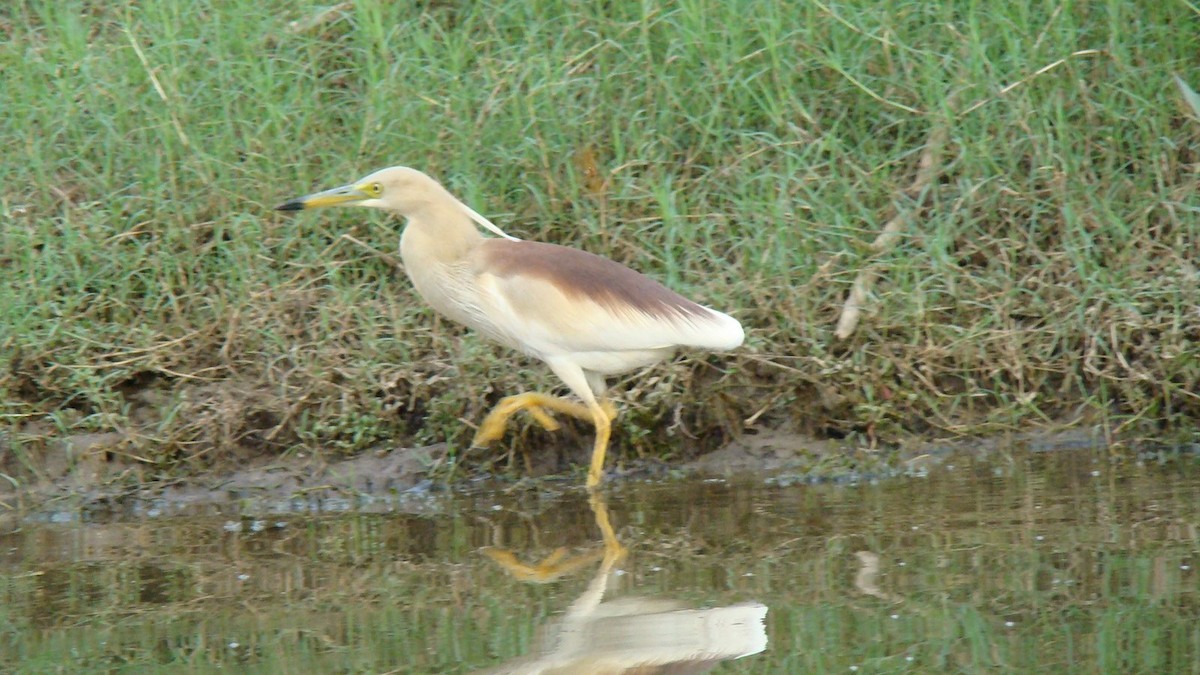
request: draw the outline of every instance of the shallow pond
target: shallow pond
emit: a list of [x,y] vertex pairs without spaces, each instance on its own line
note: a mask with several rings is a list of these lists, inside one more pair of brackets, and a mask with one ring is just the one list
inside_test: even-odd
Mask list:
[[1200,460],[1194,455],[1114,457],[1104,450],[996,453],[987,458],[951,457],[918,473],[873,481],[815,484],[785,477],[655,482],[614,481],[598,500],[571,486],[543,483],[501,491],[415,492],[383,498],[349,500],[312,493],[286,501],[207,504],[147,501],[110,509],[54,509],[9,516],[0,527],[0,670],[31,673],[86,672],[619,672],[638,663],[693,662],[693,673],[712,666],[718,672],[1198,672],[1200,659]]

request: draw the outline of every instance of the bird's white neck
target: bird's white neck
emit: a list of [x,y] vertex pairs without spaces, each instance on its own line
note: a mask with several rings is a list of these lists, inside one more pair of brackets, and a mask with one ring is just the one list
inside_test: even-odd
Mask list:
[[410,255],[426,260],[449,264],[461,259],[470,253],[484,238],[470,218],[452,197],[448,200],[439,200],[409,214],[408,222],[401,236],[401,253],[407,264]]

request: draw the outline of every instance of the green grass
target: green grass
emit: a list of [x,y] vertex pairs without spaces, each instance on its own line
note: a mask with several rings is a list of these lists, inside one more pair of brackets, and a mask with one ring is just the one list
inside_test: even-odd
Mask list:
[[[765,426],[793,421],[824,435],[898,439],[910,433],[969,433],[1081,418],[1148,435],[1194,428],[1200,409],[1200,278],[1195,173],[1200,126],[1180,104],[1172,72],[1200,85],[1195,7],[1184,2],[997,3],[572,3],[361,2],[313,21],[328,4],[206,2],[190,5],[152,0],[135,4],[24,1],[0,11],[0,148],[0,420],[24,446],[59,435],[112,429],[130,434],[130,452],[161,468],[240,453],[304,448],[351,453],[383,443],[468,442],[473,422],[502,394],[557,384],[549,372],[432,317],[397,270],[342,235],[394,252],[400,225],[384,216],[348,211],[286,218],[269,209],[282,200],[399,162],[421,168],[515,235],[577,246],[616,258],[740,319],[749,328],[748,346],[730,356],[701,356],[627,381],[617,454],[646,452],[682,440],[667,422],[678,405],[683,425],[712,448],[753,415]],[[867,267],[880,273],[862,322],[848,341],[832,332],[854,276]],[[939,127],[949,131],[924,212],[906,195],[927,139]],[[868,245],[896,210],[912,214],[896,248],[877,254]],[[562,442],[542,433],[527,433],[529,443]]]

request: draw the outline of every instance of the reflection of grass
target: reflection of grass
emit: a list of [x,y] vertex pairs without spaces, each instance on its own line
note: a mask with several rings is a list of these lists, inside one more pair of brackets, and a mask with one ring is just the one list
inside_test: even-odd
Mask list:
[[[739,356],[698,359],[636,379],[624,437],[642,451],[681,429],[711,444],[746,416],[767,422],[798,415],[814,430],[890,440],[909,430],[994,428],[1053,419],[1083,409],[1170,424],[1198,417],[1196,241],[1193,173],[1198,126],[1181,115],[1169,73],[1194,71],[1197,42],[1186,3],[1003,3],[972,11],[961,3],[867,3],[856,9],[812,3],[693,2],[650,10],[637,3],[446,4],[362,3],[323,15],[288,3],[235,3],[193,13],[153,0],[128,8],[118,3],[19,3],[0,20],[4,113],[0,118],[0,262],[0,415],[15,425],[56,413],[52,424],[21,428],[32,436],[95,430],[134,431],[137,456],[153,463],[234,448],[363,450],[387,439],[465,443],[489,398],[554,382],[542,368],[513,368],[512,357],[431,318],[396,270],[358,245],[394,251],[398,224],[360,212],[282,219],[267,208],[284,198],[398,161],[430,170],[472,205],[520,236],[578,245],[634,265],[741,319],[750,327],[749,345]],[[901,192],[912,183],[922,145],[939,124],[950,130],[923,216],[908,225],[897,248],[875,256],[865,248],[887,219],[916,208]],[[830,335],[854,274],[869,264],[881,275],[866,316],[848,343]]]

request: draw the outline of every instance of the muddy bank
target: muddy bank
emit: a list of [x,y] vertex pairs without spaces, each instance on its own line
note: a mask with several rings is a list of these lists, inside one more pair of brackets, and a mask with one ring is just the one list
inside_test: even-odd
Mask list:
[[446,454],[444,445],[370,452],[351,458],[329,461],[319,456],[298,453],[275,457],[257,456],[239,467],[193,473],[170,478],[153,478],[145,475],[141,463],[119,451],[121,437],[117,434],[96,434],[63,440],[59,452],[46,452],[43,463],[24,472],[24,481],[13,478],[0,483],[0,510],[34,511],[46,508],[92,510],[120,509],[123,505],[154,500],[178,509],[189,505],[318,498],[334,496],[376,496],[425,491],[435,487],[430,477]]
[[[198,471],[167,479],[149,478],[143,464],[121,451],[122,439],[119,434],[90,434],[71,437],[35,456],[25,456],[21,472],[0,483],[0,508],[10,512],[60,511],[97,512],[125,509],[129,504],[155,502],[162,508],[180,510],[200,504],[261,503],[281,508],[327,508],[327,499],[346,506],[414,497],[449,489],[516,489],[571,490],[582,484],[583,451],[538,452],[505,463],[503,456],[493,461],[493,469],[456,470],[444,444],[413,448],[382,448],[350,458],[331,460],[318,455],[298,453],[250,458],[240,466]],[[1066,431],[1039,431],[967,440],[915,441],[888,449],[870,449],[850,443],[816,439],[795,432],[778,430],[746,435],[693,461],[672,465],[656,460],[628,460],[609,467],[608,481],[671,479],[684,476],[723,477],[747,476],[786,483],[853,482],[929,470],[949,455],[966,451],[982,458],[1004,449],[1050,450],[1108,446],[1111,442],[1098,432],[1078,429]],[[480,458],[471,456],[469,464],[478,466]]]

